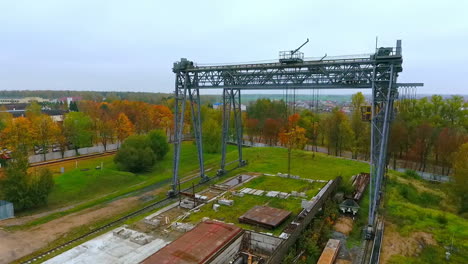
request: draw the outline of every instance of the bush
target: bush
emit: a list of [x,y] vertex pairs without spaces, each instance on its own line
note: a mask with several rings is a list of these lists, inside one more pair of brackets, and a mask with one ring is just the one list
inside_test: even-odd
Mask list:
[[46,205],[48,200],[48,196],[50,192],[51,192],[54,185],[54,181],[52,173],[49,169],[45,168],[46,169],[41,169],[38,176],[32,181],[31,186],[31,193],[32,191],[34,201],[33,201],[35,205]]
[[415,171],[411,170],[405,170],[405,173],[403,175],[407,178],[419,179],[421,178]]
[[207,119],[203,124],[203,128],[202,126],[203,133],[202,137],[203,141],[203,150],[208,153],[216,153],[220,152],[221,148],[221,135],[222,137],[221,127],[218,122],[214,119]]
[[148,135],[148,137],[150,141],[150,147],[155,155],[157,160],[162,160],[164,157],[169,151],[169,146],[165,132],[161,130],[152,130]]
[[151,146],[151,142],[147,136],[141,135],[134,135],[129,137],[125,140],[115,156],[114,161],[117,165],[119,169],[132,172],[139,172],[148,171],[152,168],[156,161],[156,156],[150,147]]
[[446,216],[442,214],[439,214],[436,219],[437,219],[438,222],[442,225],[446,225],[448,222],[448,220]]
[[3,199],[13,202],[15,211],[20,211],[47,204],[48,196],[54,186],[54,182],[51,171],[47,169],[44,169],[40,171],[38,176],[35,177],[27,172],[29,166],[28,161],[28,156],[26,151],[19,150],[14,153],[13,158],[7,164],[5,171],[5,176],[0,185],[3,196]]

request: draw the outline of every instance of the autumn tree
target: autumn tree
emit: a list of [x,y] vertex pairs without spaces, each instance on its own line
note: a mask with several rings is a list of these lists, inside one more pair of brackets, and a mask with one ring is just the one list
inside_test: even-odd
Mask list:
[[63,124],[61,124],[55,123],[55,124],[52,130],[52,139],[58,147],[60,150],[62,158],[63,158],[69,142],[66,136],[66,132],[64,128]]
[[351,128],[347,116],[341,111],[336,107],[329,116],[324,120],[325,124],[324,123],[325,136],[327,140],[328,147],[328,151],[334,151],[334,156],[341,156],[343,151],[349,144],[349,138],[353,137]]
[[14,150],[21,147],[25,149],[25,150],[29,149],[32,145],[34,136],[31,123],[28,118],[22,117],[18,117],[20,118],[11,119],[2,132],[0,136],[3,143],[2,144],[8,148]]
[[124,140],[126,138],[134,133],[134,127],[132,123],[125,114],[125,113],[120,112],[117,119],[115,123],[116,135],[119,142],[122,143]]
[[86,115],[82,112],[71,112],[66,115],[64,120],[64,124],[65,134],[69,142],[73,144],[76,154],[80,154],[78,152],[78,148],[90,146],[92,142],[92,121],[90,117]]
[[468,213],[468,183],[467,185],[468,177],[468,143],[464,143],[466,144],[461,145],[459,149],[456,153],[454,157],[454,182],[453,187],[456,192],[456,196],[460,201],[460,208],[459,213],[464,214]]
[[406,127],[403,121],[396,119],[392,124],[390,129],[390,133],[388,147],[388,152],[390,153],[389,157],[392,157],[393,161],[393,168],[396,169],[396,162],[398,158],[402,158],[402,154],[407,144],[408,138],[408,132]]
[[12,114],[8,113],[5,107],[4,106],[0,106],[0,132],[10,123],[13,118]]
[[52,119],[50,116],[44,115],[42,114],[33,118],[32,119],[32,128],[34,137],[33,140],[36,146],[39,146],[42,150],[43,156],[46,161],[46,154],[50,145],[50,144],[54,143],[54,136],[57,132],[58,128],[56,123]]
[[41,109],[43,108],[38,103],[34,101],[26,107],[26,117],[30,119],[41,115],[42,111]]
[[282,145],[288,149],[288,176],[290,176],[291,158],[291,154],[293,149],[303,149],[307,141],[306,135],[306,130],[303,128],[297,125],[299,120],[299,114],[294,114],[288,117],[288,125],[283,132],[279,133],[279,138]]
[[420,124],[416,129],[415,141],[411,149],[414,158],[419,162],[419,166],[418,170],[422,171],[424,172],[426,168],[427,164],[427,160],[434,142],[434,129],[432,125],[427,122]]
[[278,141],[278,136],[281,128],[281,124],[279,120],[271,118],[267,118],[269,119],[266,119],[263,127],[263,136],[265,140],[266,143],[270,145],[276,145]]
[[318,114],[314,113],[309,110],[305,110],[301,113],[298,125],[306,130],[306,137],[309,143],[312,144],[313,149],[313,151],[315,146],[315,151],[317,151],[319,132],[320,118]]
[[244,124],[245,124],[245,129],[248,136],[249,140],[251,143],[252,144],[254,144],[254,137],[258,135],[259,131],[259,120],[254,118],[248,118]]
[[360,91],[352,96],[352,104],[353,110],[351,116],[351,120],[350,125],[352,132],[353,137],[350,143],[351,147],[352,157],[353,159],[357,159],[359,153],[364,153],[366,148],[370,148],[367,144],[365,131],[367,126],[369,126],[369,123],[362,120],[361,113],[361,106],[364,106],[365,102],[365,97]]
[[437,166],[440,161],[440,165],[442,168],[442,174],[449,174],[452,166],[453,161],[455,157],[454,156],[456,152],[459,148],[462,143],[463,145],[463,137],[461,133],[455,129],[449,128],[444,128],[439,134],[435,140],[434,147],[435,157]]

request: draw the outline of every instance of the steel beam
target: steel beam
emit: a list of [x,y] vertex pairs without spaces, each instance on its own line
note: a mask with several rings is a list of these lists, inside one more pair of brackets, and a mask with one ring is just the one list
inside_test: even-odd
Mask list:
[[174,147],[173,170],[173,174],[171,187],[172,187],[168,195],[173,196],[177,194],[178,178],[178,174],[180,159],[180,155],[182,139],[183,135],[184,119],[185,110],[187,93],[188,82],[189,78],[187,73],[176,73],[175,98],[174,123]]
[[219,169],[218,174],[219,176],[224,174],[225,172],[226,161],[227,147],[227,143],[229,140],[229,134],[230,118],[232,102],[231,103],[232,98],[231,93],[232,91],[229,89],[223,89],[223,118],[222,123],[223,121],[222,128],[222,154],[220,170]]
[[202,137],[201,114],[201,107],[200,100],[199,89],[188,88],[188,92],[190,101],[189,101],[191,108],[192,125],[196,144],[200,171],[200,176],[202,183],[208,180],[207,175],[206,177],[204,168],[203,149]]

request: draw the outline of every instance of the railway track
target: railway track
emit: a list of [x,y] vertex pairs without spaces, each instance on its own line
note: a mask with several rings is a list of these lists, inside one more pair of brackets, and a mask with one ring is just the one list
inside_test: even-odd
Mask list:
[[384,229],[384,223],[383,218],[379,217],[376,222],[376,229],[374,237],[372,240],[366,240],[365,243],[361,260],[361,264],[378,264],[380,261],[380,256],[383,237]]
[[34,167],[43,166],[64,162],[65,162],[90,159],[98,157],[103,157],[112,155],[116,153],[117,151],[118,150],[114,150],[110,151],[107,151],[103,153],[99,153],[86,155],[82,156],[75,156],[68,158],[53,160],[44,162],[32,163],[31,162],[30,167]]
[[[25,264],[29,264],[34,263],[40,261],[50,255],[78,242],[83,241],[88,238],[98,233],[120,224],[125,221],[129,219],[148,212],[152,210],[166,205],[172,202],[177,202],[178,196],[174,197],[167,197],[161,200],[144,207],[111,222],[90,231],[76,238],[72,239],[45,252],[31,258],[21,263]],[[205,185],[209,183],[215,177],[209,178],[209,180],[203,183],[199,183],[193,186],[197,187]],[[181,190],[183,192],[192,190],[192,186]]]

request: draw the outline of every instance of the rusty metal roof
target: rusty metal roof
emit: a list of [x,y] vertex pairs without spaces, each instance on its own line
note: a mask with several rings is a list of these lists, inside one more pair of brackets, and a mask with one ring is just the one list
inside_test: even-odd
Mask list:
[[222,248],[236,239],[241,234],[242,229],[233,225],[212,221],[206,221],[199,224],[193,229],[174,241],[143,261],[144,264],[197,264],[206,263]]
[[340,248],[340,244],[341,244],[340,240],[333,239],[329,239],[317,263],[318,264],[333,264],[338,254]]
[[239,222],[255,225],[259,225],[271,229],[276,227],[286,220],[291,214],[291,212],[284,210],[270,207],[266,206],[255,206],[239,218]]

